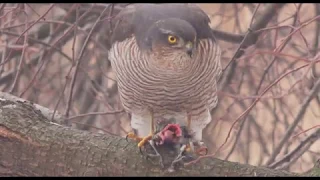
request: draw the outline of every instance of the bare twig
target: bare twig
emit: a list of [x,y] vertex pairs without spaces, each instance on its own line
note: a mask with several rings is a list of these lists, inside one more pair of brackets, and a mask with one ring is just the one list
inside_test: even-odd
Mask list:
[[80,49],[80,53],[77,59],[76,68],[71,81],[70,91],[67,105],[65,113],[65,116],[68,117],[70,108],[71,107],[72,97],[73,89],[77,75],[78,70],[80,65],[81,60],[88,43],[90,38],[92,35],[93,31],[104,14],[105,12],[109,7],[106,7],[101,13],[99,17],[97,19],[93,26],[88,34],[88,35],[81,50]]
[[[40,17],[39,17],[37,21],[36,21],[23,31],[19,36],[16,41],[16,43],[19,42],[19,41],[24,34],[30,29],[38,22],[43,19],[43,17],[47,15],[54,6],[54,4],[52,4],[44,14]],[[11,55],[12,51],[12,49],[8,54],[6,59],[2,62],[0,63],[0,67],[1,66],[6,63],[7,63]]]
[[[1,13],[5,6],[6,6],[6,3],[2,3],[2,5],[0,6],[0,13]],[[1,14],[0,14],[1,15]]]
[[217,29],[212,29],[212,31],[214,35],[216,38],[227,42],[236,43],[240,43],[245,39],[245,35],[242,35],[230,33],[222,31],[216,30]]
[[320,86],[320,78],[319,78],[312,89],[311,90],[309,94],[304,100],[300,107],[300,109],[293,122],[287,130],[285,134],[285,136],[283,136],[278,145],[272,153],[270,157],[266,163],[269,166],[273,163],[276,157],[279,153],[283,147],[284,145],[288,140],[292,134],[297,125],[301,120],[304,115],[309,104],[314,97],[315,94],[318,93]]
[[[19,77],[20,79],[20,74],[22,70],[22,66],[25,54],[27,48],[28,40],[28,32],[27,30],[24,36],[23,48],[22,51],[19,63],[18,68],[16,75],[14,79],[14,81],[11,88],[9,92],[12,93],[16,90],[16,86],[18,82]],[[29,17],[28,19],[28,15],[29,14],[25,13],[26,16],[25,23],[26,21],[25,25],[25,29],[29,28],[28,27],[28,22],[27,24]]]
[[72,68],[75,66],[73,65],[75,62],[75,44],[77,36],[78,22],[78,16],[79,14],[77,8],[76,10],[76,19],[74,31],[74,38],[72,46],[72,64],[67,74],[65,79],[66,79],[65,83],[58,100],[54,109],[54,114],[53,112],[52,118],[53,120],[54,115],[63,96],[68,83],[68,80],[71,78],[69,77],[71,72],[72,72]]
[[[250,46],[256,43],[260,34],[261,33],[253,33],[258,30],[266,27],[269,22],[273,17],[274,16],[276,11],[282,8],[285,4],[278,3],[280,4],[269,4],[261,14],[261,15],[256,21],[256,23],[253,23],[251,27],[249,27],[249,29],[246,34],[239,46],[237,50],[232,58],[228,63],[226,67],[223,71],[223,75],[221,76],[225,76],[225,77],[220,84],[223,90],[223,88],[229,83],[233,76],[235,71],[234,69],[235,69],[236,64],[234,63],[236,59],[237,59],[243,55],[245,49]],[[230,64],[231,66],[228,71],[226,74],[226,72]]]
[[[236,123],[248,114],[259,100],[259,98],[257,98],[248,108],[233,122],[225,140],[222,144],[216,151],[215,153],[209,155],[203,156],[202,156],[191,162],[187,163],[186,164],[186,165],[190,165],[197,162],[201,159],[207,157],[211,157],[215,155],[227,142],[231,134],[231,132]],[[266,88],[263,91],[260,95],[261,96],[267,92],[268,92],[268,90],[285,77],[289,74],[299,70],[308,66],[310,66],[310,63],[306,64],[291,70],[285,73],[277,79]],[[316,89],[313,89],[312,93],[313,95],[317,92]],[[308,105],[311,100],[307,99]],[[300,111],[300,113],[305,113],[305,109],[304,108],[304,112]],[[300,116],[302,116],[302,114],[298,117],[299,119],[297,120],[300,120]],[[320,59],[316,61],[316,62],[320,62]],[[320,79],[319,81],[319,87],[320,85]],[[308,96],[308,98],[311,98],[311,96]],[[306,108],[307,107],[303,106],[301,107]]]
[[[320,138],[320,129],[319,129],[313,133],[306,138],[294,149],[289,153],[287,154],[277,161],[269,165],[268,167],[273,168],[275,168],[279,166],[284,163],[286,163],[284,167],[283,165],[281,168],[278,169],[282,169],[289,165],[289,161],[291,164],[302,155],[305,151],[301,151],[301,149],[307,145],[311,146],[316,140]],[[307,150],[309,148],[307,148],[303,150]],[[298,156],[298,152],[300,152],[299,154]],[[292,157],[296,156],[295,157],[295,158]]]

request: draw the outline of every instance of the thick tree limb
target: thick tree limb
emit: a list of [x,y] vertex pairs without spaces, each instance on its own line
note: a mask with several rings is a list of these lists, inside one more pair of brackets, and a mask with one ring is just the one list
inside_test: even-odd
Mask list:
[[58,125],[50,122],[33,104],[13,99],[5,100],[6,94],[1,92],[0,111],[0,176],[293,176],[295,174],[284,171],[274,170],[262,167],[258,167],[220,160],[213,158],[204,159],[192,166],[185,167],[173,173],[162,170],[156,165],[154,165],[140,155],[134,142],[128,142],[123,138],[114,136],[99,134],[95,134]]

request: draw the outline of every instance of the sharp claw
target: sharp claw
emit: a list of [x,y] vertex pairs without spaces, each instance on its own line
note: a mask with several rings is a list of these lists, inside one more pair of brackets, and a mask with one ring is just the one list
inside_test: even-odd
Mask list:
[[[201,147],[195,152],[199,155],[202,156],[203,156],[207,155],[208,151],[208,148],[205,146]],[[202,153],[204,150],[205,153],[204,154]]]
[[136,140],[134,141],[138,141],[139,137],[136,136],[135,133],[131,132],[127,134],[125,138],[128,143],[128,139],[130,138]]
[[[189,142],[189,143],[185,151],[189,152],[193,152],[197,155],[204,156],[208,154],[208,149],[204,144],[203,142],[197,142],[195,145],[194,142]],[[204,151],[205,153],[202,152]]]
[[150,145],[153,149],[155,153],[156,154],[144,153],[143,152],[142,147],[139,147],[139,150],[141,154],[146,156],[146,159],[149,159],[149,157],[159,157],[159,163],[162,168],[164,168],[163,159],[159,152],[158,152],[156,148],[153,140],[150,140],[148,141]]
[[144,152],[143,154],[142,149],[143,148],[139,147],[139,151],[143,156],[144,154]]
[[182,161],[186,158],[186,156],[182,156],[178,158],[177,158],[172,162],[170,167],[168,169],[169,172],[174,172],[175,170],[175,165]]
[[195,150],[195,147],[193,142],[191,141],[190,140],[189,145],[191,147],[189,147],[192,152],[196,151]]
[[171,166],[173,166],[178,163],[180,162],[185,158],[187,157],[185,156],[181,155],[183,156],[178,157],[172,162]]
[[185,156],[181,156],[180,158],[174,161],[173,160],[174,165],[182,161],[187,157]]
[[205,150],[205,154],[203,155],[207,155],[208,153],[208,148],[204,148]]
[[143,138],[142,137],[142,141],[141,139],[139,143],[138,142],[138,147],[141,147],[145,145],[147,141],[152,140],[152,135],[149,135],[147,136]]
[[152,156],[156,157],[155,156],[159,157],[159,163],[162,168],[164,168],[163,160],[162,157],[157,150],[154,144],[154,141],[153,140],[149,140],[149,143],[153,149],[156,154]]
[[180,162],[185,158],[187,157],[183,155],[187,148],[187,145],[184,144],[180,149],[180,151],[178,155],[173,161],[171,164],[170,168],[169,166],[169,171],[172,172],[174,171],[174,168],[176,164]]

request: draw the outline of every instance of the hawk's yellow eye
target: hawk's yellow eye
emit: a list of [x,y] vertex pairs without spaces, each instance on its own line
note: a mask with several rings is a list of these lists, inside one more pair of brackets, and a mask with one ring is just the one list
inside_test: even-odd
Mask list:
[[168,42],[171,44],[173,44],[177,42],[177,38],[173,36],[169,35],[168,38]]

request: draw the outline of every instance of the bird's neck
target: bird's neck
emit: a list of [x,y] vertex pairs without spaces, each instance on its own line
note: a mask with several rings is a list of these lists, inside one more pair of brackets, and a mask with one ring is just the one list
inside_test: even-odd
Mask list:
[[178,51],[175,55],[171,54],[166,55],[154,53],[150,53],[149,56],[150,57],[148,62],[150,69],[155,70],[153,71],[159,72],[163,71],[167,73],[173,72],[176,74],[180,72],[180,73],[184,73],[190,70],[194,64],[194,62],[190,56],[189,56],[184,52],[180,53]]

